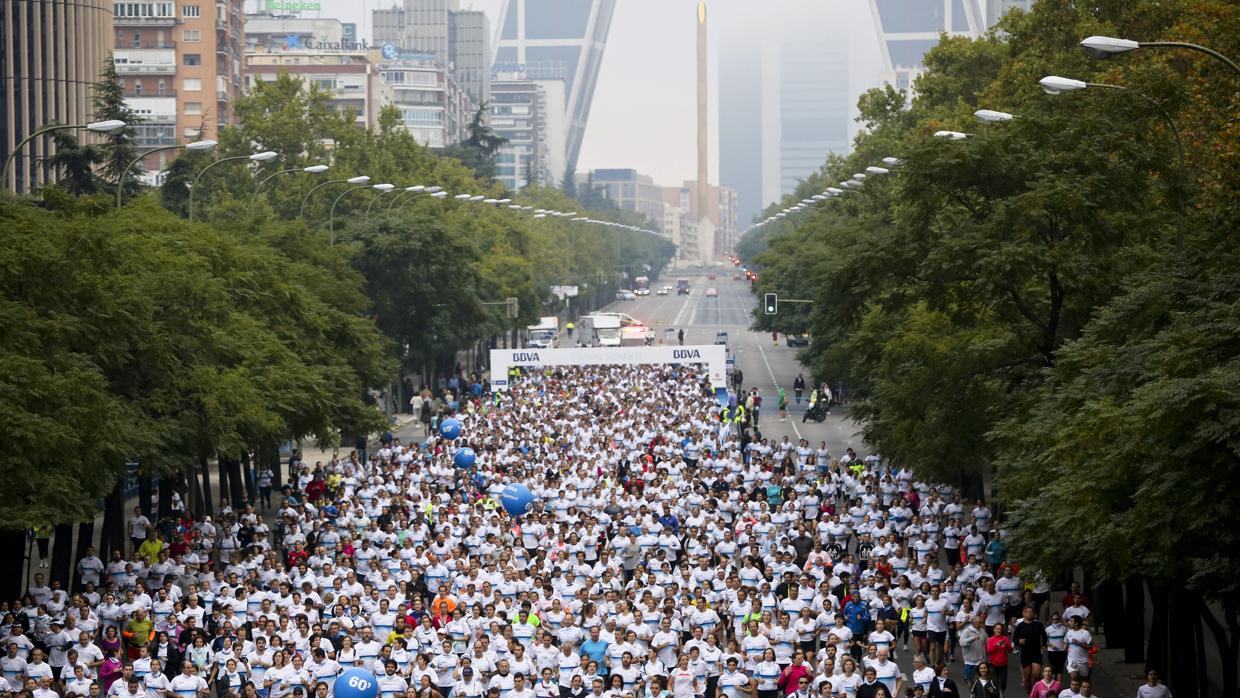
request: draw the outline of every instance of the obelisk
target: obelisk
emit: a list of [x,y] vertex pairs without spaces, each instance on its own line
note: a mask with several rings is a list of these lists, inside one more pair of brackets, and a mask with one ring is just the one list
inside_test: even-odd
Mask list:
[[704,265],[709,263],[714,257],[714,238],[715,228],[709,219],[710,189],[708,179],[708,67],[706,7],[705,0],[699,0],[697,11],[697,60],[698,160],[697,193],[696,198],[698,218],[697,233],[698,261]]

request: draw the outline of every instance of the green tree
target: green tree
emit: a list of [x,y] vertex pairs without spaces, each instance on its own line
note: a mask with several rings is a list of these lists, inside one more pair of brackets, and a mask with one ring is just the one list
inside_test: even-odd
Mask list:
[[474,172],[475,176],[480,179],[493,179],[495,172],[494,158],[499,149],[509,141],[497,134],[489,125],[486,120],[489,103],[483,103],[474,114],[468,128],[469,136],[459,144],[454,144],[443,149],[441,154],[459,161]]
[[70,131],[57,131],[52,134],[56,152],[45,160],[58,175],[60,186],[70,193],[77,196],[94,194],[101,187],[94,170],[103,157],[100,149],[90,145],[83,145]]
[[[115,68],[113,57],[109,55],[105,61],[99,79],[95,84],[92,100],[93,108],[93,117],[96,121],[121,120],[130,125],[115,134],[109,134],[99,148],[102,153],[100,175],[115,190],[122,174],[130,162],[140,154],[134,143],[137,133],[135,126],[141,121],[140,117],[127,106],[124,93]],[[139,162],[125,183],[125,195],[131,196],[141,189],[140,179],[137,175],[143,170]]]

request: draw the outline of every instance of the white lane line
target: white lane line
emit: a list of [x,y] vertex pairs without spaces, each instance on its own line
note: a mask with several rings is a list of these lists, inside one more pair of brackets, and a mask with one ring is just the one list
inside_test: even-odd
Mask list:
[[691,291],[684,304],[675,317],[672,323],[674,327],[680,327],[686,313],[692,307],[694,312],[689,313],[688,323],[691,324],[697,306],[696,302],[700,299],[702,291],[700,289],[696,295]]
[[[756,339],[756,343],[771,379],[776,389],[776,408],[778,408],[777,398],[779,385],[767,358],[763,346],[763,338],[759,335]],[[799,442],[802,438],[801,434],[797,426],[794,417],[789,422],[792,426]]]

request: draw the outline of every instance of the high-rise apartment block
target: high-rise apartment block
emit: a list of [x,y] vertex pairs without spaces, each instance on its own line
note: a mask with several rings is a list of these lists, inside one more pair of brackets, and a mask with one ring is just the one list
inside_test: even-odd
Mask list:
[[491,47],[490,24],[484,12],[475,10],[452,11],[449,15],[449,48],[451,68],[456,80],[479,105],[490,101],[491,61]]
[[507,140],[495,156],[496,168],[495,179],[512,191],[519,191],[527,186],[544,183],[547,177],[545,136],[547,129],[546,91],[537,81],[495,81],[491,87],[490,125],[497,134]]
[[[48,123],[85,124],[92,120],[92,93],[112,44],[112,4],[110,0],[2,0],[0,4],[0,156],[8,156],[22,140]],[[12,171],[1,185],[10,191],[26,193],[55,178],[44,162],[55,150],[51,137],[37,137],[15,154]],[[82,131],[78,136],[88,143],[92,136]]]
[[377,45],[391,44],[403,49],[431,53],[441,65],[450,64],[449,13],[459,9],[459,0],[403,0],[400,4],[391,8],[374,10],[372,14],[374,41]]
[[490,25],[485,13],[475,10],[459,10],[459,0],[401,0],[400,4],[389,8],[372,11],[372,20],[375,44],[380,47],[389,46],[401,51],[425,53],[434,56],[435,61],[453,72],[455,81],[463,87],[475,103],[481,104],[489,99],[489,82],[491,78],[491,34]]
[[[199,138],[217,138],[219,127],[233,124],[231,105],[243,92],[245,14],[242,0],[147,0],[141,1],[117,0],[113,2],[114,61],[129,106],[143,121],[138,127],[137,145],[142,148],[173,144]],[[144,164],[154,173],[164,170],[177,151],[163,151]]]
[[819,169],[831,154],[845,155],[850,149],[849,133],[852,104],[847,26],[839,20],[847,11],[844,0],[826,0],[801,4],[796,12],[741,22],[735,18],[721,27],[719,119],[720,183],[737,191],[738,218],[745,223],[752,222],[766,205],[795,190],[801,181]]

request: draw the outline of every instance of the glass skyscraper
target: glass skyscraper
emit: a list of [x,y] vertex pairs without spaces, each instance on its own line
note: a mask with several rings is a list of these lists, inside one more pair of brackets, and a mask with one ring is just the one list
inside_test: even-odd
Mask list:
[[[497,73],[518,73],[528,80],[564,80],[566,126],[564,160],[569,168],[575,169],[611,22],[617,0],[505,0],[502,6],[493,69]],[[556,172],[552,174],[558,179],[563,173]]]

